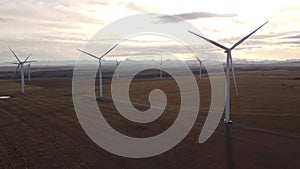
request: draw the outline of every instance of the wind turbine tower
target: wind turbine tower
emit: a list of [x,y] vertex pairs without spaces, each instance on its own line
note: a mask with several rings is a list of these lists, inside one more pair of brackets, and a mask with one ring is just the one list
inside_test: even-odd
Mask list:
[[[116,70],[117,68],[122,61],[120,61],[116,60],[116,67],[117,65]],[[119,72],[117,70],[116,74],[116,78],[119,79]]]
[[161,56],[160,69],[160,79],[162,79],[162,58]]
[[30,83],[31,79],[31,63],[34,62],[38,62],[36,61],[28,61],[29,64],[27,65],[28,73],[28,80]]
[[31,74],[30,69],[31,63],[29,63],[28,66],[28,80],[30,83],[31,79]]

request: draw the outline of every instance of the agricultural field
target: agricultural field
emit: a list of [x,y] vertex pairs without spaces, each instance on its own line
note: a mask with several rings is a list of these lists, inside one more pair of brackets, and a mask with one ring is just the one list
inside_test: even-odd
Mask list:
[[[85,133],[81,127],[75,113],[72,98],[72,69],[62,70],[58,67],[54,69],[33,69],[31,82],[26,82],[25,94],[20,94],[20,81],[6,78],[10,71],[1,69],[0,96],[9,95],[13,98],[0,100],[0,168],[84,168],[125,169],[178,169],[209,168],[213,169],[256,168],[300,168],[299,156],[300,142],[300,67],[291,68],[286,65],[286,69],[277,69],[267,70],[263,69],[251,70],[245,67],[239,67],[236,75],[238,84],[239,96],[236,96],[233,83],[231,93],[231,112],[233,124],[227,125],[221,121],[215,133],[203,144],[198,144],[198,138],[210,105],[210,80],[204,72],[202,80],[196,77],[200,94],[200,106],[198,118],[194,126],[185,139],[172,149],[160,155],[143,159],[135,159],[120,157],[106,151],[95,144]],[[130,89],[130,98],[133,103],[144,106],[135,108],[140,109],[149,106],[149,93],[154,89],[160,89],[164,91],[168,99],[167,108],[160,118],[150,123],[142,124],[131,122],[119,114],[111,101],[99,102],[98,105],[107,121],[113,128],[124,134],[134,137],[149,137],[160,133],[172,125],[177,116],[180,103],[180,95],[178,87],[174,79],[167,77],[163,79],[155,78],[138,78],[133,80]],[[104,72],[104,96],[110,98],[110,85],[111,81],[109,72]],[[98,81],[96,81],[96,95],[99,90]]]

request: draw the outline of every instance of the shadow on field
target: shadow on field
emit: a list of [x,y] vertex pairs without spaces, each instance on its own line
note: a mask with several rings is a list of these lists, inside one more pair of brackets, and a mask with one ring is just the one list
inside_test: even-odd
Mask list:
[[234,169],[234,165],[233,152],[232,142],[231,135],[231,124],[225,124],[226,132],[226,147],[227,157],[227,161],[228,169]]

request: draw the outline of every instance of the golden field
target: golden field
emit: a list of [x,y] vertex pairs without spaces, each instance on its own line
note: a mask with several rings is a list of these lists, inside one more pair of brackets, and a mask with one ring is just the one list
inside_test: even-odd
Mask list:
[[[200,94],[200,103],[199,116],[192,130],[184,140],[171,150],[158,156],[142,159],[132,159],[116,156],[104,150],[91,141],[82,129],[77,119],[72,100],[72,79],[69,73],[64,77],[55,77],[56,72],[51,71],[51,76],[35,76],[38,72],[33,72],[30,84],[26,81],[25,94],[20,95],[20,81],[0,79],[0,95],[12,95],[10,100],[0,100],[0,168],[98,168],[113,169],[122,168],[134,169],[147,168],[151,169],[184,168],[244,168],[300,168],[299,156],[300,130],[300,70],[281,70],[238,71],[236,76],[240,95],[236,97],[233,85],[231,86],[232,126],[225,125],[221,122],[214,134],[206,143],[199,144],[197,140],[210,105],[210,85],[209,78],[204,73],[204,78],[200,79],[196,76]],[[127,120],[116,111],[112,102],[99,103],[99,106],[108,122],[119,132],[136,137],[149,137],[162,132],[171,125],[176,118],[176,113],[180,104],[180,95],[177,84],[170,78],[161,79],[157,78],[134,79],[130,87],[130,99],[138,105],[149,105],[148,97],[151,90],[159,88],[165,92],[168,99],[167,109],[160,118],[149,124],[138,124]],[[104,78],[104,96],[110,98],[110,78]],[[96,81],[96,95],[99,89]]]

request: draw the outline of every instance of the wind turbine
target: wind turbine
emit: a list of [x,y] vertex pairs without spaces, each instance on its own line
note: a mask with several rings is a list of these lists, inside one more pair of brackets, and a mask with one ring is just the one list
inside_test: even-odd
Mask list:
[[201,80],[202,76],[202,63],[206,61],[207,60],[200,60],[197,56],[196,58],[198,61],[200,66],[199,73],[199,77]]
[[108,54],[110,52],[116,47],[118,46],[121,41],[117,43],[113,46],[107,51],[102,55],[99,57],[95,55],[89,53],[82,50],[78,49],[77,50],[94,58],[99,60],[99,65],[98,69],[99,73],[99,85],[100,89],[99,98],[100,102],[103,98],[102,83],[102,68],[101,61],[102,63],[102,58]]
[[162,79],[162,58],[161,56],[160,69],[160,79]]
[[30,83],[31,79],[31,72],[30,67],[31,69],[31,63],[34,62],[38,62],[36,61],[28,61],[29,64],[27,65],[28,71],[28,80]]
[[191,31],[188,31],[191,33],[211,43],[216,46],[221,48],[225,50],[225,53],[227,53],[226,70],[226,101],[225,120],[224,118],[225,123],[232,123],[232,121],[230,119],[230,68],[233,76],[234,84],[236,91],[236,93],[238,96],[238,92],[237,88],[235,75],[234,68],[232,61],[232,58],[231,51],[243,42],[258,30],[266,24],[269,22],[265,22],[265,23],[249,34],[248,35],[241,39],[230,48],[228,48],[214,41],[204,37]]
[[[120,61],[116,60],[116,64],[117,68],[122,61]],[[117,78],[118,80],[119,78],[119,72],[118,71],[116,72]]]
[[12,62],[10,63],[16,64],[18,65],[14,73],[11,78],[12,80],[15,75],[16,75],[17,71],[21,65],[21,92],[23,95],[24,91],[24,87],[25,85],[24,78],[24,64],[30,62],[26,60],[28,60],[28,59],[31,55],[30,53],[24,61],[20,61],[20,60],[15,53],[11,48],[9,48],[13,55],[14,55],[18,62]]
[[28,80],[30,83],[31,79],[31,74],[30,69],[31,63],[29,63],[27,67],[28,69]]

